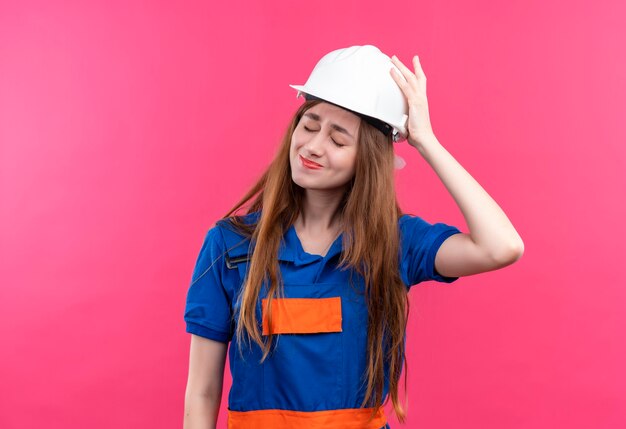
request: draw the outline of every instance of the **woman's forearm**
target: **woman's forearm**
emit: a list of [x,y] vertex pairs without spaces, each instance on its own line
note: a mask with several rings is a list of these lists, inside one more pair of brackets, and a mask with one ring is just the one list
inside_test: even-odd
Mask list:
[[221,400],[221,394],[206,396],[208,395],[185,394],[185,407],[183,429],[215,429],[217,422]]

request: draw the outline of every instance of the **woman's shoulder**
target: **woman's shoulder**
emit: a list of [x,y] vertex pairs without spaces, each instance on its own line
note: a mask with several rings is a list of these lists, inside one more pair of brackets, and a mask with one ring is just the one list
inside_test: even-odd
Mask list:
[[411,214],[404,214],[399,217],[398,221],[399,231],[401,236],[404,237],[420,238],[426,235],[454,232],[461,232],[456,226],[442,222],[438,222],[432,223],[417,215]]
[[424,219],[417,215],[407,213],[403,213],[398,219],[398,225],[402,233],[409,228],[418,226],[422,226],[426,223]]
[[237,227],[237,223],[248,225],[253,225],[258,222],[261,212],[257,211],[241,215],[231,216],[224,218],[218,220],[213,228],[227,229],[226,230],[236,233],[242,233]]
[[258,222],[261,212],[257,211],[242,215],[232,216],[218,220],[215,225],[211,230],[214,230],[216,235],[219,235],[225,250],[232,256],[239,256],[248,253],[250,244],[250,239],[252,228],[248,231],[243,230],[239,225],[250,226]]

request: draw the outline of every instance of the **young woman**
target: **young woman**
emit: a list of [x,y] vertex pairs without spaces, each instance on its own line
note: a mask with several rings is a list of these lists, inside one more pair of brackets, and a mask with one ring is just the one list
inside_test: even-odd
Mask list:
[[[192,276],[185,313],[187,332],[192,333],[189,375],[185,399],[185,427],[215,427],[220,403],[227,345],[231,342],[229,360],[233,381],[228,400],[228,427],[232,429],[342,428],[369,429],[389,428],[382,406],[390,395],[398,421],[405,421],[405,412],[398,400],[398,388],[405,355],[405,337],[408,314],[407,292],[412,285],[428,280],[451,283],[460,277],[498,269],[514,263],[523,253],[523,241],[498,205],[437,140],[430,125],[426,93],[426,78],[416,55],[413,60],[414,73],[395,57],[391,59],[374,47],[367,45],[336,50],[321,58],[304,86],[291,86],[306,98],[293,117],[274,160],[255,186],[207,233]],[[446,223],[431,224],[414,215],[403,214],[397,202],[394,187],[394,142],[407,138],[438,175],[462,211],[470,231],[466,234]]]

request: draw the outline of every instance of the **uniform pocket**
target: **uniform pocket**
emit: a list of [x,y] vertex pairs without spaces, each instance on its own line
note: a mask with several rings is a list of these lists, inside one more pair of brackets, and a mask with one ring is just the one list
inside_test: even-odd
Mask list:
[[329,298],[276,298],[272,300],[272,318],[271,327],[267,316],[269,299],[262,299],[263,311],[263,335],[269,335],[270,331],[275,334],[306,334],[330,332],[342,332],[341,297],[331,297]]
[[340,295],[340,291],[329,285],[289,285],[285,284],[285,298],[273,298],[272,303],[272,323],[270,328],[267,318],[267,301],[262,299],[263,335],[269,335],[270,329],[275,335],[272,351],[263,365],[264,378],[264,400],[266,408],[273,408],[304,411],[315,411],[339,408],[341,395],[341,373],[343,354],[342,299]]

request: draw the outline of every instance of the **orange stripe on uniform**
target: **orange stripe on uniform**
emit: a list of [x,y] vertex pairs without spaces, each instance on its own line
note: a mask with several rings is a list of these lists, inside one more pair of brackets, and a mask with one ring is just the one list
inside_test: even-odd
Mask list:
[[292,429],[296,428],[319,429],[379,429],[386,424],[387,420],[382,407],[380,407],[373,420],[369,420],[373,408],[345,409],[308,412],[274,409],[247,411],[243,412],[228,410],[228,429]]
[[[341,332],[342,328],[341,297],[333,297],[331,298],[274,298],[272,301],[272,331],[275,334],[288,333],[310,333],[333,332]],[[267,309],[268,299],[262,299],[263,331],[263,335],[269,335],[269,328],[267,318]]]

